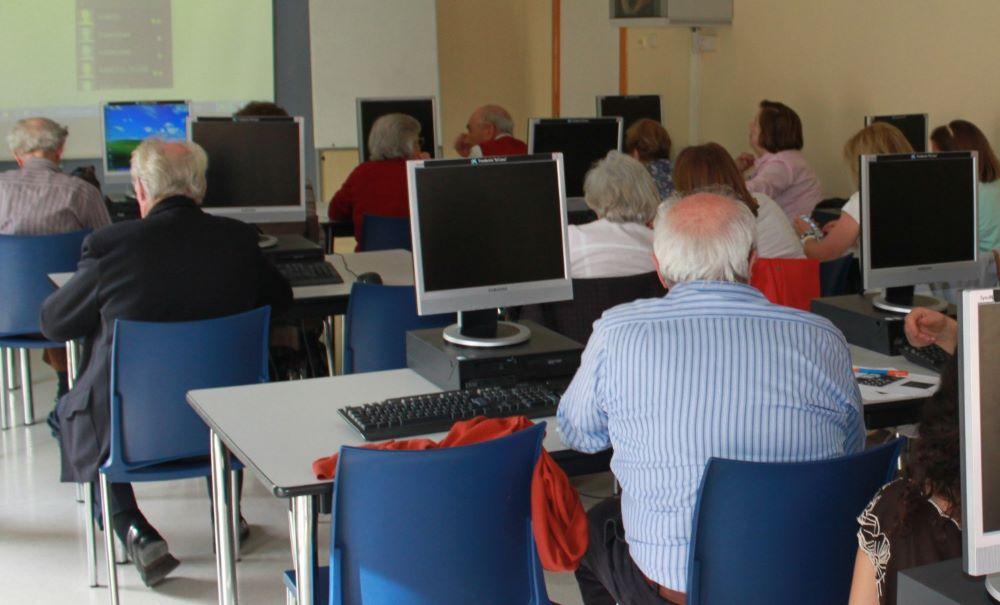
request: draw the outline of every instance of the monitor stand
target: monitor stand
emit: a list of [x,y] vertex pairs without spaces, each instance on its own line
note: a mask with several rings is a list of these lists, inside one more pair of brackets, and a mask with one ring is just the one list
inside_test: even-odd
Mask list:
[[873,301],[873,306],[882,310],[897,313],[907,314],[917,307],[924,307],[943,312],[947,309],[947,302],[933,297],[918,295],[914,295],[914,286],[906,286],[902,287],[886,288],[884,295],[876,297]]
[[986,589],[990,597],[995,601],[1000,602],[1000,573],[986,576],[985,583]]
[[471,347],[488,348],[510,346],[527,341],[530,337],[530,330],[523,325],[510,322],[501,322],[497,320],[497,309],[492,309],[483,310],[458,312],[458,324],[452,324],[444,329],[443,336],[446,341],[457,345]]

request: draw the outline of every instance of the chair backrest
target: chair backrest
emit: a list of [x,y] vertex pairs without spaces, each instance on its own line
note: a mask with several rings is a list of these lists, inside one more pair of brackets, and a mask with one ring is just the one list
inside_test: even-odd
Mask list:
[[363,218],[360,251],[370,251],[396,249],[404,249],[412,251],[410,224],[409,217],[391,217],[365,214]]
[[893,478],[902,438],[855,455],[830,460],[798,463],[758,463],[710,458],[703,476],[693,518],[688,569],[688,605],[740,604],[745,605],[783,603],[842,604],[848,601],[857,544],[857,518],[880,487]]
[[569,301],[562,301],[522,307],[519,312],[519,318],[533,320],[559,333],[585,345],[593,329],[593,323],[607,310],[615,306],[639,299],[662,297],[667,293],[655,271],[642,274],[621,277],[573,279],[573,299]]
[[812,300],[820,296],[819,262],[813,259],[762,258],[757,260],[752,269],[751,276],[751,285],[758,289],[773,303],[807,311],[810,310]]
[[456,322],[456,316],[452,314],[418,316],[414,286],[389,286],[354,282],[352,288],[344,323],[344,351],[343,370],[344,374],[406,368],[405,335],[407,331],[428,328],[444,327]]
[[549,603],[532,535],[530,494],[533,470],[540,452],[545,423],[540,424],[506,437],[474,445],[427,451],[382,451],[342,447],[335,482],[330,555],[330,603],[338,605],[382,604],[407,605],[520,605]]
[[54,235],[26,236],[16,235],[0,235],[0,287],[2,291],[0,309],[0,336],[36,334],[40,332],[39,317],[41,305],[45,298],[55,291],[55,287],[48,278],[47,274],[75,271],[81,255],[82,242],[90,231],[84,230]]
[[191,390],[268,382],[268,342],[270,307],[262,307],[244,313],[207,320],[167,323],[119,320],[115,323],[111,369],[111,454],[104,468],[110,472],[133,469],[176,460],[206,456],[209,452],[209,429],[186,402],[186,393]]
[[851,293],[850,278],[852,270],[855,266],[855,258],[852,253],[842,257],[820,263],[820,289],[822,297],[843,295]]

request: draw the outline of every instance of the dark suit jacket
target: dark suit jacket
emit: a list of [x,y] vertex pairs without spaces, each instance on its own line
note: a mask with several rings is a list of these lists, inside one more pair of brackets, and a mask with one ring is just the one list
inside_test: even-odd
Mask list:
[[277,311],[290,304],[292,296],[290,285],[261,254],[255,229],[237,220],[206,215],[190,198],[172,197],[157,203],[145,219],[118,223],[92,233],[83,243],[82,258],[72,280],[47,298],[41,309],[41,328],[46,337],[56,341],[84,338],[80,374],[74,387],[57,405],[62,455],[62,481],[87,482],[97,480],[97,469],[109,455],[110,409],[110,356],[115,320],[182,321],[213,318],[243,312],[259,306],[272,305]]

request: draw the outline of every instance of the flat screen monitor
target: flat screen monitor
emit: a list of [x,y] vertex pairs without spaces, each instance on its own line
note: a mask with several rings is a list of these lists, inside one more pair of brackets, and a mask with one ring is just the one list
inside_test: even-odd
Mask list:
[[597,161],[604,158],[610,150],[621,150],[623,129],[621,116],[592,118],[531,119],[529,123],[529,153],[543,153],[562,152],[564,163],[566,196],[572,198],[582,197],[584,179],[586,174]]
[[928,131],[928,114],[902,114],[896,115],[866,116],[865,121],[866,126],[876,122],[883,122],[891,124],[900,130],[908,141],[915,152],[922,153],[927,151]]
[[[962,521],[965,571],[972,575],[1000,574],[1000,440],[996,439],[1000,431],[1000,374],[997,370],[1000,357],[1000,291],[991,289],[964,290],[959,311],[961,368],[960,375],[960,412],[962,463]],[[995,575],[987,580],[987,586],[995,599],[1000,599],[1000,576]]]
[[359,160],[363,162],[371,158],[368,139],[373,124],[381,116],[392,113],[402,113],[414,118],[421,124],[421,150],[427,152],[433,157],[439,157],[440,140],[437,131],[437,114],[436,99],[432,97],[416,97],[412,98],[360,98],[356,99],[357,114]]
[[597,96],[597,115],[601,117],[611,117],[618,116],[623,118],[623,130],[627,132],[629,128],[637,121],[641,119],[651,119],[662,124],[661,95],[626,95],[624,96]]
[[130,181],[129,173],[131,152],[146,138],[157,137],[166,140],[185,140],[187,136],[187,121],[189,113],[189,103],[185,101],[129,101],[102,103],[101,112],[102,152],[105,183],[126,183]]
[[214,118],[200,117],[190,122],[191,140],[203,147],[208,155],[207,190],[202,206],[206,211],[216,215],[227,216],[254,223],[305,221],[305,181],[303,155],[302,117],[236,117]]

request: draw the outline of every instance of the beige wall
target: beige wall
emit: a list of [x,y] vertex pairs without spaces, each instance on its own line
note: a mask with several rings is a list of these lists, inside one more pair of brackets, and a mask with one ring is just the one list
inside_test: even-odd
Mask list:
[[685,28],[631,28],[627,33],[628,94],[661,94],[661,106],[665,125],[671,137],[673,145],[672,155],[675,156],[680,149],[689,144],[689,135],[688,131],[690,55],[691,32]]

